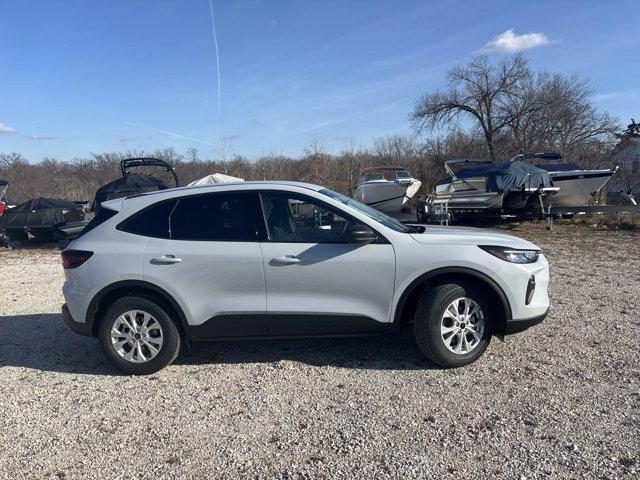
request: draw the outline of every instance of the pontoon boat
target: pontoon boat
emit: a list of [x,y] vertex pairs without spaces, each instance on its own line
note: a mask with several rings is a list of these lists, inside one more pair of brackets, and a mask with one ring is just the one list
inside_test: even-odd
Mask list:
[[[497,163],[481,160],[458,159],[445,162],[447,177],[436,186],[433,198],[434,203],[446,203],[449,211],[461,213],[486,212],[510,214],[520,211],[540,209],[549,204],[549,199],[558,192],[558,188],[553,186],[548,172],[520,161],[509,161]],[[474,165],[454,171],[454,166],[469,164]]]

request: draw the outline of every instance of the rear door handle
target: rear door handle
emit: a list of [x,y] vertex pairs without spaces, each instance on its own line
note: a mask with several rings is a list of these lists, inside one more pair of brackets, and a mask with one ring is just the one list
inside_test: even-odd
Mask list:
[[279,263],[284,264],[294,264],[299,263],[302,261],[294,255],[285,255],[285,256],[275,259],[274,260]]
[[168,265],[177,264],[182,262],[182,258],[178,258],[173,255],[164,255],[160,257],[155,257],[151,259],[151,263],[153,264],[162,265]]

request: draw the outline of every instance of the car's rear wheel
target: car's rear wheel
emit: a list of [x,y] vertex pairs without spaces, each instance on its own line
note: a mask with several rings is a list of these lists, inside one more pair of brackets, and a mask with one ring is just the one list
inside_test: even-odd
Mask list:
[[450,283],[436,286],[423,293],[419,300],[414,320],[414,331],[418,347],[425,356],[436,363],[447,368],[467,365],[475,361],[484,353],[491,339],[491,310],[482,296],[470,286],[463,284]]
[[165,309],[159,304],[149,299],[141,297],[129,296],[116,300],[105,313],[100,323],[99,338],[103,353],[107,360],[116,368],[128,374],[141,375],[155,373],[174,361],[180,351],[180,336],[175,324]]

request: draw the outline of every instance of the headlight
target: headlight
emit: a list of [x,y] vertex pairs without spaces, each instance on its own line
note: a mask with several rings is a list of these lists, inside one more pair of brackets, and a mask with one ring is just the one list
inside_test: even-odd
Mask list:
[[495,246],[479,246],[480,248],[496,257],[508,262],[520,264],[535,263],[538,259],[539,255],[539,250],[529,250],[515,249],[507,247]]

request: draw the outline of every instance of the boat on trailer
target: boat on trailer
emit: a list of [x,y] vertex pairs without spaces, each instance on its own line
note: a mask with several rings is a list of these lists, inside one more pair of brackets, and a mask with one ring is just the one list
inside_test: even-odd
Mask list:
[[363,169],[357,186],[353,195],[354,199],[384,213],[393,214],[399,213],[406,207],[408,202],[418,191],[422,183],[411,175],[405,168],[398,166],[386,166],[371,167]]
[[561,189],[553,198],[553,207],[564,207],[585,206],[590,204],[597,193],[603,189],[616,172],[616,169],[586,169],[575,163],[561,163],[562,155],[555,152],[541,152],[537,153],[528,153],[516,156],[513,160],[547,160],[551,163],[536,163],[536,166],[548,171],[554,185]]
[[[484,212],[490,214],[515,214],[522,211],[541,210],[549,205],[553,196],[560,190],[552,184],[549,172],[518,160],[512,160],[496,163],[484,160],[468,159],[456,159],[445,162],[446,177],[437,184],[431,200],[435,204],[446,204],[449,212],[460,214],[476,214]],[[465,167],[457,169],[460,165]]]

